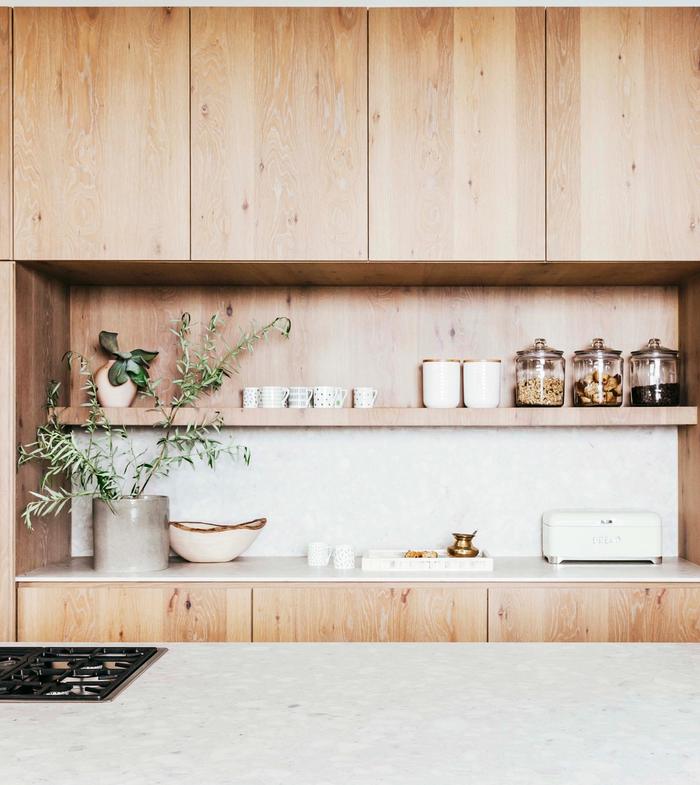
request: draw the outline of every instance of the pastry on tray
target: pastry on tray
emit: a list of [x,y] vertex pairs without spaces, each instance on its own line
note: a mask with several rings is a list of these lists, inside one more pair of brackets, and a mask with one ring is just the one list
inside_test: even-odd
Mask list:
[[404,558],[437,558],[438,556],[437,551],[429,551],[409,550],[404,553]]

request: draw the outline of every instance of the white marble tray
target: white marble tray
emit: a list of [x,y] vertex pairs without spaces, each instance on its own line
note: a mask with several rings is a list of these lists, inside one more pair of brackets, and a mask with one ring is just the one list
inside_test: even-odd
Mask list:
[[474,558],[457,558],[449,557],[446,550],[437,550],[438,558],[405,558],[403,555],[407,550],[380,550],[368,550],[362,557],[361,564],[362,570],[371,571],[384,571],[388,570],[407,571],[471,571],[493,571],[493,558],[481,554]]

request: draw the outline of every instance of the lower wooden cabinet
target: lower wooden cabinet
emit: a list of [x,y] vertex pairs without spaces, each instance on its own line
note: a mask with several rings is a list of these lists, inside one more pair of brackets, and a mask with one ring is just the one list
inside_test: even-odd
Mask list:
[[328,586],[254,588],[253,593],[253,640],[257,642],[317,641],[328,642],[352,641],[357,642],[421,641],[432,642],[487,641],[487,589],[474,587],[431,587],[427,586],[397,587],[382,586]]
[[60,584],[21,585],[18,590],[18,641],[91,642],[145,642],[218,641],[251,642],[251,588],[213,586],[209,584],[155,584],[139,585],[127,584],[95,585]]
[[489,611],[488,636],[490,641],[573,642],[609,641],[616,642],[700,642],[700,588],[651,585],[647,587],[496,587],[489,589]]
[[582,642],[700,642],[700,586],[617,586],[411,585],[285,585],[256,587],[214,584],[142,584],[20,583],[17,596],[18,640],[37,642],[194,642],[198,641],[263,642],[476,642],[483,641]]

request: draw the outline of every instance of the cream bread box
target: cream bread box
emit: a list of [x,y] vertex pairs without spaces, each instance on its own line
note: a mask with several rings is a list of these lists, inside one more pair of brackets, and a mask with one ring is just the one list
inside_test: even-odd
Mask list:
[[566,561],[650,561],[656,564],[661,563],[662,545],[661,517],[654,512],[641,510],[584,509],[580,510],[552,510],[544,513],[542,521],[542,544],[544,557],[551,563],[557,564]]

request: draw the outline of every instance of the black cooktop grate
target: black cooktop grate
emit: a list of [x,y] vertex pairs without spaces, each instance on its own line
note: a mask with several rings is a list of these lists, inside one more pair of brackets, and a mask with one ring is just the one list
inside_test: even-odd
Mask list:
[[111,697],[133,679],[161,650],[151,647],[0,647],[0,700],[26,701],[30,700],[57,701],[103,701]]

